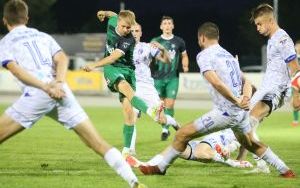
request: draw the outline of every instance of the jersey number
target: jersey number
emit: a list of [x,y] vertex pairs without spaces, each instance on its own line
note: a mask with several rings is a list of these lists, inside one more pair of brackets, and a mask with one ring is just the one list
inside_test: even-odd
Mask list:
[[227,60],[226,63],[227,66],[230,70],[230,75],[232,82],[233,87],[237,87],[237,86],[241,85],[241,80],[239,74],[238,69],[235,62],[233,61],[231,61]]
[[31,43],[29,42],[24,42],[23,45],[27,48],[31,55],[35,63],[37,69],[41,69],[41,65],[51,64],[50,63],[48,59],[49,58],[43,58],[43,57],[37,44],[36,41],[32,41]]

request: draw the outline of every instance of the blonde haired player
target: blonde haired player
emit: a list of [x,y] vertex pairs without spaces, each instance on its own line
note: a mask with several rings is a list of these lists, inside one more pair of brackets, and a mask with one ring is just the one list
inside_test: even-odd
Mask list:
[[111,146],[100,136],[84,111],[76,100],[73,94],[65,82],[65,77],[68,65],[68,58],[54,39],[49,35],[32,28],[26,27],[28,19],[28,8],[25,2],[21,0],[9,0],[4,7],[4,12],[3,21],[9,32],[0,42],[0,59],[1,65],[9,70],[20,82],[23,92],[20,98],[11,106],[10,106],[0,118],[0,143],[1,143],[20,132],[31,127],[41,118],[55,108],[57,109],[58,121],[64,124],[65,128],[73,130],[87,146],[94,150],[98,155],[103,156],[105,160],[123,179],[127,181],[132,188],[144,187],[138,180],[128,164],[123,159],[121,153],[116,149]]
[[105,11],[101,10],[96,14],[101,22],[104,18],[108,18],[107,33],[105,52],[105,57],[102,59],[94,63],[86,64],[82,69],[86,71],[91,71],[97,67],[103,67],[104,73],[108,88],[113,92],[118,92],[120,101],[122,103],[122,107],[124,119],[123,131],[124,143],[123,151],[128,151],[130,147],[132,138],[134,131],[134,116],[133,107],[134,107],[142,112],[147,114],[156,121],[160,121],[159,115],[163,109],[163,103],[148,105],[139,97],[135,93],[136,84],[135,71],[133,56],[135,44],[135,40],[131,33],[131,28],[136,22],[134,12],[127,10],[120,11],[118,15],[111,11]]

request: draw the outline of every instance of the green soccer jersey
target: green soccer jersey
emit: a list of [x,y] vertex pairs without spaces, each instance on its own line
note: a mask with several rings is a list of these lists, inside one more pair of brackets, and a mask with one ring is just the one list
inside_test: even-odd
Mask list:
[[133,58],[133,52],[135,44],[135,40],[131,33],[126,36],[120,36],[117,32],[116,30],[118,17],[116,16],[112,16],[108,21],[107,31],[107,35],[105,51],[105,57],[109,56],[114,50],[120,50],[124,55],[120,58],[114,63],[111,65],[118,67],[127,67],[131,69],[134,69]]
[[165,79],[177,77],[179,76],[179,72],[178,67],[181,62],[181,55],[186,49],[184,40],[179,37],[175,36],[174,36],[170,39],[165,39],[161,36],[152,39],[152,41],[156,41],[165,47],[169,53],[170,59],[171,59],[171,63],[169,64],[163,63],[157,60],[152,68],[152,77],[155,79]]

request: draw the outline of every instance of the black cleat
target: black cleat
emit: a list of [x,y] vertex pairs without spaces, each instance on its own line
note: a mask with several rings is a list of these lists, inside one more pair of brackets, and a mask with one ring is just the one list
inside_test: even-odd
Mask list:
[[168,129],[168,132],[162,132],[161,137],[161,141],[166,141],[170,135],[170,131]]

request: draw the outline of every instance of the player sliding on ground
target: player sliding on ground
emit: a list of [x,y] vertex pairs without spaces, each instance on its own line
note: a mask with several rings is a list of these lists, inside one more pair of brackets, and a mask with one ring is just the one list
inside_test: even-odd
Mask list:
[[[250,162],[246,161],[232,160],[234,159],[229,158],[231,153],[238,149],[240,145],[231,129],[226,129],[221,131],[210,134],[206,136],[201,140],[195,140],[188,142],[187,146],[184,152],[181,153],[179,157],[186,160],[190,160],[197,161],[205,163],[215,162],[227,165],[232,167],[239,168],[248,168],[253,166]],[[134,157],[131,156],[127,158],[127,162],[133,167],[138,167],[141,165],[154,165],[158,163],[163,157],[163,155],[157,155],[149,161],[145,163],[140,161]],[[168,149],[164,151],[167,152]]]

